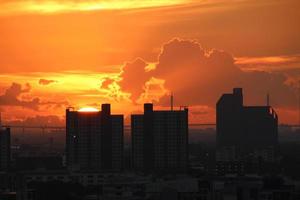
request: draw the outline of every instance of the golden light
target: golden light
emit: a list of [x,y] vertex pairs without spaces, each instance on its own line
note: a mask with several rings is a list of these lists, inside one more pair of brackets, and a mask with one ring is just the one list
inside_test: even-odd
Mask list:
[[78,110],[80,112],[99,112],[99,110],[95,108],[91,107],[84,107]]
[[137,0],[96,0],[83,2],[83,1],[66,0],[66,1],[47,0],[45,1],[18,1],[6,2],[0,5],[4,8],[0,10],[0,14],[24,13],[47,13],[66,12],[83,11],[106,10],[134,9],[139,8],[147,8],[163,6],[179,5],[187,2],[189,0],[143,0],[145,1]]

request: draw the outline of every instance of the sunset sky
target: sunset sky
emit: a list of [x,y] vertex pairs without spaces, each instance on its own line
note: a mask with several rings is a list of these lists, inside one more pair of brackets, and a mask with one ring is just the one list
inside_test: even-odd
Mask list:
[[78,108],[87,107],[99,108],[101,103],[111,103],[113,113],[123,113],[127,116],[141,111],[143,102],[154,102],[156,108],[165,109],[169,106],[169,93],[174,93],[175,106],[188,105],[190,109],[190,123],[215,123],[215,104],[222,93],[231,92],[233,87],[244,87],[245,105],[265,105],[267,92],[271,96],[271,104],[279,115],[280,123],[298,124],[298,85],[300,78],[300,0],[114,0],[0,0],[0,108],[3,120],[7,123],[18,120],[32,121],[50,124],[63,119],[66,107],[71,106]]

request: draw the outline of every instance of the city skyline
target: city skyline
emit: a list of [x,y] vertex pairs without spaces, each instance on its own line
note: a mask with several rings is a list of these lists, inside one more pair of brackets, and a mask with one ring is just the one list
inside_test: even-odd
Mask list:
[[[170,97],[170,106],[168,110],[155,109],[152,103],[144,103],[144,114],[131,114],[131,126],[129,130],[124,129],[124,116],[120,114],[111,114],[111,104],[102,104],[100,109],[84,108],[78,110],[69,106],[65,111],[66,119],[66,131],[51,132],[47,143],[35,143],[33,134],[28,143],[18,135],[11,134],[10,128],[3,127],[0,122],[0,157],[1,185],[0,197],[6,199],[34,200],[39,199],[106,199],[165,199],[164,196],[173,199],[202,199],[219,200],[227,197],[245,199],[263,199],[271,197],[275,199],[290,200],[298,199],[300,193],[297,185],[299,176],[298,152],[295,148],[299,141],[299,137],[294,137],[295,141],[282,140],[283,133],[279,133],[277,112],[269,105],[244,105],[243,88],[233,88],[232,92],[221,93],[216,104],[216,128],[192,129],[189,125],[188,107],[184,106],[174,110],[173,101],[173,96]],[[299,127],[294,129],[286,125],[285,134],[299,135]],[[196,133],[200,137],[203,133],[209,135],[213,141],[203,138],[197,141],[194,137]],[[45,139],[46,135],[40,136]]]
[[169,105],[169,94],[173,91],[175,106],[188,105],[191,123],[215,123],[215,104],[219,94],[229,91],[234,87],[243,87],[246,92],[245,105],[260,104],[265,106],[267,93],[270,95],[270,102],[280,116],[279,123],[298,124],[298,90],[300,55],[298,35],[299,1],[294,0],[240,1],[205,1],[189,0],[167,1],[117,1],[61,1],[55,0],[36,3],[27,0],[15,1],[1,1],[0,24],[0,78],[0,108],[5,122],[13,122],[17,120],[59,123],[63,123],[65,108],[69,106],[79,107],[100,107],[101,103],[110,102],[114,108],[114,113],[124,113],[129,124],[130,114],[142,112],[141,105],[145,102],[153,102],[160,109],[166,109]]
[[299,38],[300,0],[0,0],[0,200],[177,200],[300,200],[300,42]]

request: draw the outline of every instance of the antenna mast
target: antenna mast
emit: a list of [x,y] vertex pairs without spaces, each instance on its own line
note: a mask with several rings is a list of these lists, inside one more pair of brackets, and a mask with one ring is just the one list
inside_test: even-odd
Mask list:
[[174,101],[173,94],[171,91],[170,104],[171,102],[171,111],[173,111],[173,105]]
[[300,125],[300,79],[298,82],[298,125]]

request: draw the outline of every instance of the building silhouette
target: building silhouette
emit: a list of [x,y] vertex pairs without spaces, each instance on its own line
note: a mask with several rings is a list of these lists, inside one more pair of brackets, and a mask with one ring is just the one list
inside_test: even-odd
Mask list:
[[102,104],[102,111],[89,112],[73,111],[69,109],[66,110],[66,162],[68,167],[72,169],[104,171],[119,170],[122,168],[123,158],[123,115],[111,115],[110,104]]
[[173,110],[153,111],[153,104],[144,104],[144,114],[131,116],[132,145],[133,167],[136,171],[142,171],[148,173],[155,173],[166,172],[175,173],[186,172],[188,165],[188,111],[187,107],[182,110]]
[[6,128],[1,126],[1,121],[0,123],[0,171],[4,171],[9,169],[10,165],[10,132],[10,128]]
[[217,171],[220,173],[238,173],[257,172],[262,167],[261,163],[270,163],[275,162],[278,145],[278,118],[276,113],[269,103],[265,106],[243,106],[243,94],[241,88],[234,88],[232,94],[223,94],[217,103],[216,109],[217,123],[217,153],[216,157],[217,165]]

